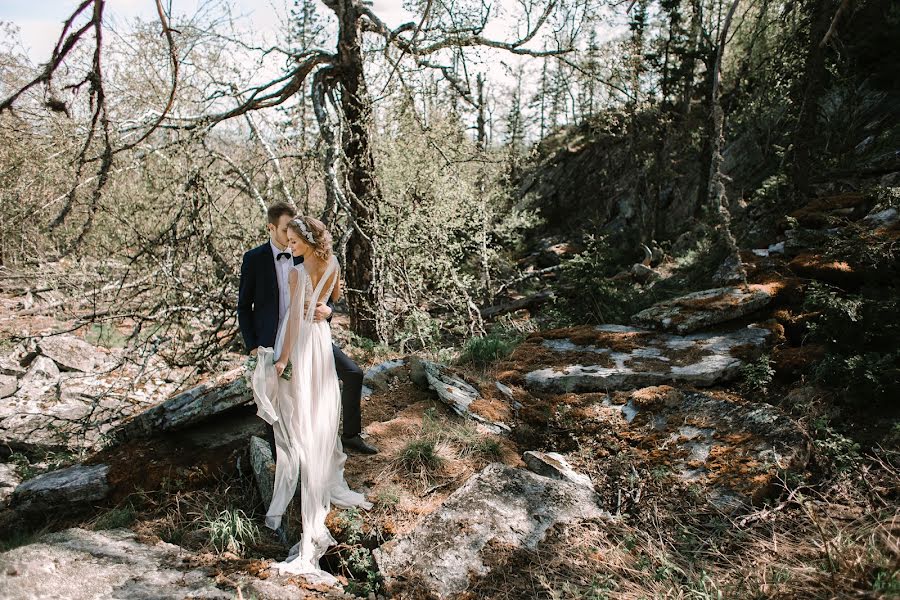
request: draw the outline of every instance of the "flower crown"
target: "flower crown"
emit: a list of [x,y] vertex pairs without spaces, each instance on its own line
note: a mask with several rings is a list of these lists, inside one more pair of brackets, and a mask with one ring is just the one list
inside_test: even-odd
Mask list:
[[316,246],[316,242],[314,237],[312,233],[307,226],[304,220],[300,218],[295,218],[291,221],[296,224],[302,234],[310,245]]

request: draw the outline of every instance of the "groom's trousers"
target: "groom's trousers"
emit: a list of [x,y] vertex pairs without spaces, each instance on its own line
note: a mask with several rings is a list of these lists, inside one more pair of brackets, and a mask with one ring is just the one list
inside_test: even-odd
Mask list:
[[[342,383],[342,392],[341,396],[343,424],[342,437],[348,438],[358,435],[361,431],[361,397],[363,378],[364,374],[358,365],[339,348],[333,344],[333,352],[337,376]],[[267,425],[267,438],[274,458],[275,450],[274,430],[271,425]]]

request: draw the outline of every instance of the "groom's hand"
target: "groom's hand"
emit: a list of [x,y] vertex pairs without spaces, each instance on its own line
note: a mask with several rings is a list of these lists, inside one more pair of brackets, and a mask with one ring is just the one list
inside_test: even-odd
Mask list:
[[318,322],[325,320],[331,315],[332,311],[330,307],[323,303],[319,303],[316,307],[314,313],[314,320]]
[[257,348],[253,348],[249,353],[249,356],[256,356],[258,351],[258,349]]

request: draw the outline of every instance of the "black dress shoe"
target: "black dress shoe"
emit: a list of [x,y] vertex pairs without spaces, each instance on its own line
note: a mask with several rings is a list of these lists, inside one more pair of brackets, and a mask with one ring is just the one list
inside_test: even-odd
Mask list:
[[289,549],[292,545],[288,537],[287,531],[283,523],[274,531],[276,537],[282,545]]
[[378,453],[378,449],[368,443],[358,434],[352,437],[342,437],[341,439],[344,450],[348,450],[354,453],[372,455]]

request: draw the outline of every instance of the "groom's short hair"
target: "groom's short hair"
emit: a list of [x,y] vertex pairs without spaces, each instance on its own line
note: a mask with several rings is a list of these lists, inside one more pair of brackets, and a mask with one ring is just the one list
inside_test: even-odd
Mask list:
[[267,219],[269,223],[277,226],[281,216],[286,215],[293,217],[296,213],[294,207],[285,202],[274,202],[267,210]]

